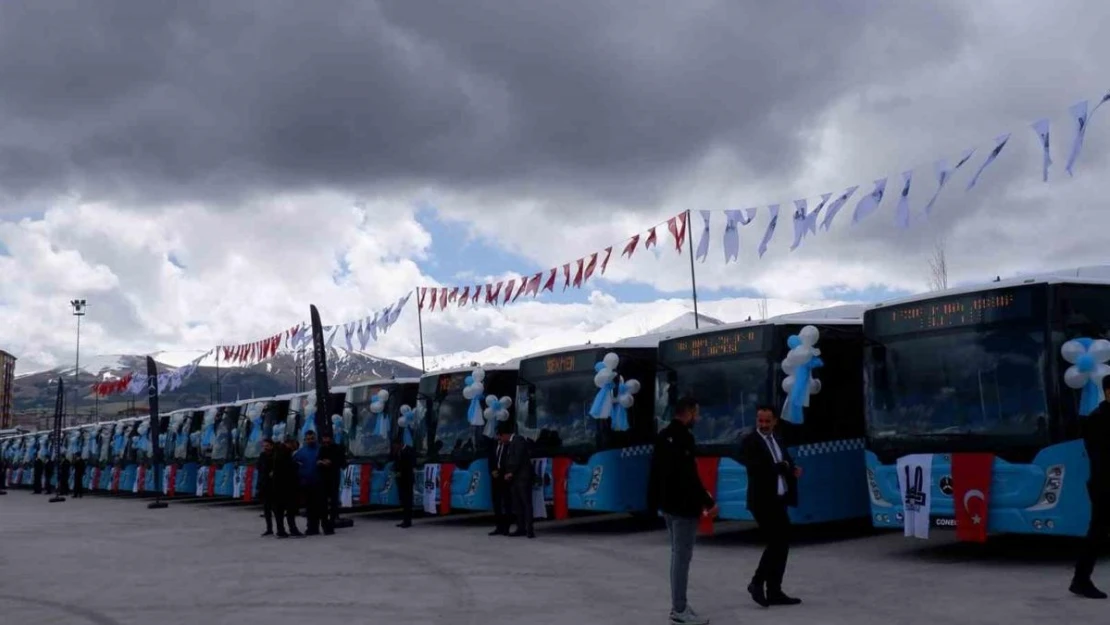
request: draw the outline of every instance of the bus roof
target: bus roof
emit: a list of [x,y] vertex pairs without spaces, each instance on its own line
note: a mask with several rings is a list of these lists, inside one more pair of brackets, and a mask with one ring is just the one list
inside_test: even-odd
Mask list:
[[486,371],[518,371],[521,358],[517,358],[501,364],[489,364],[473,365],[449,368],[425,373],[420,379],[467,372],[468,373],[477,368],[481,368]]
[[653,334],[631,337],[612,342],[587,343],[544,350],[524,356],[517,361],[536,358],[560,354],[568,354],[582,351],[627,348],[648,348],[653,349],[657,348],[660,341],[668,338],[668,333]]
[[662,340],[706,334],[741,328],[768,325],[862,325],[863,312],[868,308],[866,304],[845,304],[830,307],[780,315],[763,320],[755,320],[704,327],[696,330],[679,330],[668,332],[663,336]]
[[1005,279],[952,288],[941,291],[932,291],[878,303],[871,305],[869,309],[878,309],[886,306],[897,305],[956,295],[961,295],[1032,284],[1072,284],[1095,285],[1110,285],[1110,265],[1097,265],[1055,270],[1049,272],[1017,276]]
[[418,384],[420,380],[419,378],[413,378],[405,377],[403,378],[380,378],[357,382],[346,385],[348,390],[361,387],[370,386],[379,386],[391,384]]

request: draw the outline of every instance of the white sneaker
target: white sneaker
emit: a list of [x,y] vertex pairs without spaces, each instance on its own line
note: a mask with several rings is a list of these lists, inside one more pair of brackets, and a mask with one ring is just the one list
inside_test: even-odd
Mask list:
[[688,604],[684,611],[676,613],[672,610],[670,616],[670,623],[673,625],[709,625],[709,618],[699,616]]

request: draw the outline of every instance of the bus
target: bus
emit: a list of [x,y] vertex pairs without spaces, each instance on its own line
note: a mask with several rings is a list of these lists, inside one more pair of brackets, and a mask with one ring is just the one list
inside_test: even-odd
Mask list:
[[[237,470],[236,485],[234,497],[250,503],[258,498],[256,464],[261,454],[263,440],[270,439],[276,444],[284,443],[287,426],[287,421],[291,416],[290,406],[296,395],[284,395],[270,398],[254,399],[243,402],[238,429],[239,450],[238,455],[240,462]],[[296,431],[296,423],[288,430]]]
[[79,426],[81,430],[81,442],[80,457],[85,460],[86,468],[83,479],[83,485],[86,491],[91,493],[99,489],[99,476],[100,470],[99,466],[101,442],[100,430],[102,424],[96,423]]
[[[657,348],[662,335],[651,335],[623,340],[612,344],[589,344],[550,351],[522,358],[517,395],[519,433],[533,440],[533,458],[539,460],[537,480],[541,480],[545,502],[552,502],[555,519],[565,518],[573,511],[644,514],[647,507],[647,485],[654,434],[652,398],[655,392]],[[616,377],[611,385],[599,388],[597,378],[603,371],[613,371]],[[620,396],[630,396],[632,403],[629,408],[619,404]]]
[[[867,404],[867,473],[873,525],[884,529],[904,526],[904,500],[898,478],[897,460],[915,453],[932,455],[915,466],[929,471],[919,492],[915,487],[916,514],[927,511],[930,529],[955,529],[957,509],[986,506],[986,533],[1085,536],[1091,512],[1086,486],[1089,468],[1080,432],[1084,404],[1100,396],[1096,378],[1092,392],[1073,390],[1064,382],[1074,374],[1061,350],[1110,336],[1110,267],[1086,267],[927,294],[876,305],[865,313]],[[984,502],[955,501],[954,459],[962,453],[990,454],[989,492],[981,492]]]
[[[740,455],[741,440],[755,430],[757,406],[770,404],[780,416],[779,434],[805,476],[798,483],[798,506],[788,511],[795,524],[814,524],[866,518],[869,514],[864,473],[863,343],[862,320],[864,306],[848,305],[779,316],[767,320],[724,325],[673,335],[660,343],[656,406],[657,427],[662,430],[671,420],[676,399],[688,395],[698,400],[700,417],[694,428],[699,475],[718,503],[720,520],[754,521],[746,503],[748,476]],[[809,394],[809,406],[788,406],[788,394],[783,389],[783,361],[791,350],[790,343],[809,325],[818,330],[816,345],[824,365],[813,370],[812,378],[820,382],[819,392]],[[801,423],[797,423],[796,409],[802,412]]]
[[170,412],[167,427],[167,447],[164,451],[165,463],[163,483],[163,494],[175,498],[201,496],[204,491],[204,484],[199,484],[197,479],[201,458],[201,433],[204,414],[203,410],[189,408]]
[[336,428],[336,442],[348,446],[349,464],[344,478],[346,487],[351,489],[351,507],[382,506],[400,506],[399,494],[395,486],[391,456],[391,445],[402,434],[397,422],[403,405],[410,409],[416,405],[420,378],[390,378],[350,384],[347,389],[342,421],[342,429]]
[[[419,380],[419,394],[415,411],[416,426],[412,428],[417,455],[415,487],[415,507],[419,509],[426,487],[435,488],[434,506],[439,514],[448,514],[453,510],[487,511],[493,509],[488,458],[493,439],[483,416],[489,396],[507,400],[506,419],[513,422],[515,410],[510,401],[517,387],[518,361],[512,361],[507,364],[458,368],[425,374]],[[467,387],[476,388],[480,382],[482,389],[480,396],[468,397]],[[417,432],[425,437],[422,445]]]

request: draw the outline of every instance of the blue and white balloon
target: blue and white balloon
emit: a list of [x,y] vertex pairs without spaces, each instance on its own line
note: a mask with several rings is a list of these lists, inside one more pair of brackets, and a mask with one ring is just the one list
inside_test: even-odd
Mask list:
[[804,408],[809,406],[810,395],[819,393],[821,389],[821,382],[813,377],[813,370],[824,365],[819,356],[821,352],[816,346],[821,332],[814,326],[810,325],[802,328],[797,335],[791,335],[787,340],[789,351],[781,364],[783,370],[787,375],[782,384],[782,389],[788,395],[782,411],[789,421],[800,424],[804,422]]
[[1079,410],[1080,416],[1088,416],[1105,398],[1101,385],[1102,379],[1110,374],[1110,365],[1105,364],[1110,360],[1110,341],[1102,339],[1092,339],[1083,337],[1066,341],[1061,347],[1061,356],[1072,365],[1064,373],[1065,384],[1074,389],[1082,389]]
[[620,361],[619,355],[613,352],[606,354],[602,360],[595,364],[595,376],[594,380],[595,386],[599,389],[589,411],[590,416],[596,419],[610,419],[612,412],[614,399],[613,395],[616,388],[617,369]]
[[499,398],[491,394],[485,398],[486,406],[483,414],[485,421],[485,429],[483,433],[487,436],[491,438],[496,435],[496,423],[509,420],[510,414],[509,410],[512,405],[512,399],[506,396]]
[[419,414],[406,404],[401,406],[399,410],[398,425],[402,430],[403,436],[403,444],[411,447],[413,443],[411,428],[419,419]]
[[466,377],[464,382],[463,397],[469,401],[468,411],[467,415],[469,424],[476,427],[481,427],[483,423],[483,413],[481,405],[481,401],[484,391],[484,381],[485,373],[483,369],[479,367],[474,370],[470,375]]
[[383,438],[388,438],[390,430],[389,417],[384,413],[390,396],[386,389],[381,389],[376,394],[371,397],[370,408],[370,412],[377,417],[374,435]]

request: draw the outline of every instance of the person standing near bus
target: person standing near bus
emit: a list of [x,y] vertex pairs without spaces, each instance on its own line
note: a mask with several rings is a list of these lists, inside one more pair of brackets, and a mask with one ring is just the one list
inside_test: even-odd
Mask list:
[[495,445],[490,446],[488,461],[491,483],[491,496],[495,522],[495,529],[488,534],[491,536],[508,535],[511,522],[511,507],[508,484],[503,478],[503,469],[506,456],[505,451],[508,446],[499,435]]
[[82,498],[84,494],[84,480],[86,468],[86,463],[83,455],[78,455],[73,462],[74,483],[73,494],[74,498]]
[[408,528],[412,526],[415,478],[414,474],[415,468],[415,451],[411,445],[405,445],[401,440],[393,443],[392,453],[393,469],[398,490],[398,495],[403,514],[402,522],[396,526],[400,528]]
[[[262,448],[256,463],[255,469],[257,490],[258,496],[262,503],[266,529],[262,536],[273,536],[274,498],[272,492],[273,486],[274,452],[272,439],[267,438],[262,441]],[[281,533],[285,532],[279,516],[279,526]]]
[[779,420],[774,408],[767,406],[757,407],[757,430],[745,437],[741,444],[741,459],[748,472],[747,505],[765,538],[766,546],[748,589],[749,593],[755,602],[762,606],[799,604],[802,600],[786,595],[781,588],[788,557],[791,528],[788,507],[796,507],[798,503],[797,481],[802,475],[802,469],[796,466],[776,430]]
[[68,457],[63,457],[59,467],[58,490],[58,495],[69,495],[69,479],[71,471],[71,464]]
[[[320,481],[324,503],[324,516],[327,521],[325,528],[329,527],[334,528],[339,517],[340,499],[340,491],[342,487],[342,476],[347,463],[345,450],[342,446],[336,443],[330,434],[326,433],[321,436],[319,460],[326,464],[321,464]],[[330,532],[326,528],[325,533]]]
[[510,494],[513,514],[515,514],[517,529],[509,536],[535,538],[533,523],[532,492],[534,475],[531,459],[529,440],[513,432],[514,424],[509,421],[498,422],[498,432],[500,441],[505,445],[503,467],[505,483]]
[[[1110,402],[1105,400],[1083,421],[1083,438],[1090,468],[1087,486],[1090,502],[1091,513],[1088,532],[1080,547],[1081,551],[1076,563],[1073,579],[1069,589],[1073,594],[1092,599],[1107,599],[1107,594],[1095,586],[1091,577],[1104,540],[1110,530]],[[1110,397],[1110,376],[1102,378],[1101,384],[1105,395]]]
[[[276,448],[273,459],[273,482],[271,488],[275,515],[277,522],[277,538],[291,537],[298,538],[304,536],[297,527],[296,518],[299,508],[298,480],[297,469],[292,457],[295,449],[294,440],[288,439]],[[284,530],[287,523],[288,533]]]
[[695,440],[692,429],[698,418],[698,404],[694,398],[684,397],[677,400],[671,422],[658,435],[654,446],[649,473],[648,510],[661,512],[666,523],[671,549],[670,571],[671,603],[670,622],[674,625],[707,625],[710,619],[698,615],[687,602],[687,590],[689,571],[699,521],[704,516],[711,518],[716,516],[718,509],[714,499],[702,483],[697,469]]
[[319,535],[322,523],[325,536],[334,533],[326,516],[326,501],[321,480],[321,472],[326,470],[330,463],[328,459],[320,457],[320,449],[317,443],[315,431],[308,431],[304,437],[304,445],[294,453],[293,458],[298,470],[298,483],[300,490],[303,494],[307,515],[307,523],[308,527],[305,536],[312,536]]

